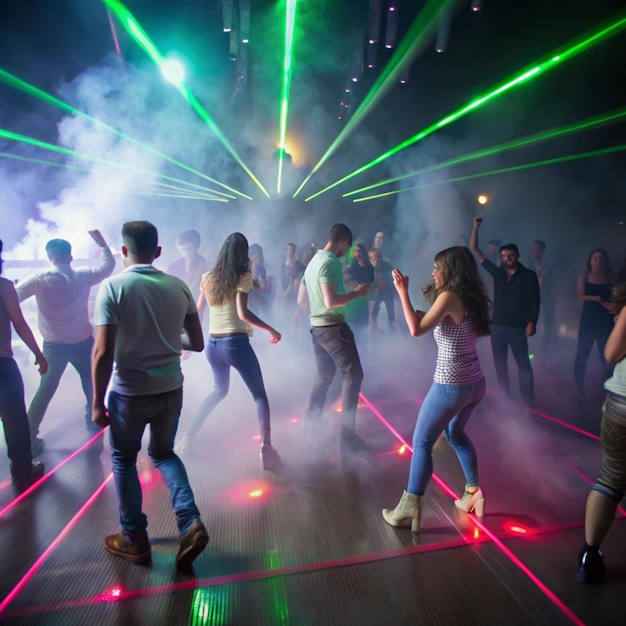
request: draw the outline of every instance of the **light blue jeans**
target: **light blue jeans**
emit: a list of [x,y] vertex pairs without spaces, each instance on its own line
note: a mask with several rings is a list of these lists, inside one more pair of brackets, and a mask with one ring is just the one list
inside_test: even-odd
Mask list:
[[475,449],[464,429],[474,409],[485,396],[485,381],[482,379],[476,383],[463,385],[446,385],[433,382],[419,412],[413,436],[413,456],[411,462],[407,492],[422,496],[433,472],[432,448],[442,431],[447,440],[456,453],[465,476],[466,486],[478,486],[477,457]]
[[41,377],[39,386],[28,408],[28,416],[32,441],[39,434],[39,428],[49,404],[58,388],[61,378],[68,364],[72,365],[78,372],[85,397],[85,427],[91,431],[98,431],[99,427],[91,421],[91,411],[93,391],[91,372],[91,355],[94,343],[93,336],[84,341],[72,344],[55,343],[47,341],[43,342],[43,353],[48,363],[48,372]]
[[173,450],[173,446],[182,404],[182,388],[156,395],[135,396],[124,396],[113,391],[109,393],[108,408],[110,419],[110,440],[114,478],[120,504],[120,525],[124,532],[144,532],[147,527],[147,519],[142,510],[142,493],[136,466],[137,455],[141,447],[142,436],[146,426],[150,424],[150,441],[148,451],[154,465],[160,472],[166,485],[170,492],[180,534],[187,531],[196,519],[200,517],[183,463]]
[[206,419],[218,404],[227,396],[229,388],[231,367],[236,369],[251,393],[255,402],[258,421],[263,444],[271,444],[270,429],[270,408],[259,363],[248,336],[244,334],[239,334],[228,337],[209,337],[205,350],[207,358],[211,366],[214,380],[214,389],[203,401],[193,418],[189,430],[189,435],[195,435],[200,429]]

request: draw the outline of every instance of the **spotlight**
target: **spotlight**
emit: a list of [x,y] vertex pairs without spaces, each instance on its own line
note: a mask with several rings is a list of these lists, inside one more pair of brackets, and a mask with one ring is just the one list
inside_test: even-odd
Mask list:
[[487,204],[489,201],[489,197],[486,195],[482,194],[480,195],[479,195],[477,199],[480,204],[483,205]]
[[180,84],[184,80],[185,74],[185,69],[181,62],[175,59],[167,59],[160,65],[161,72],[164,78],[168,81],[176,85]]

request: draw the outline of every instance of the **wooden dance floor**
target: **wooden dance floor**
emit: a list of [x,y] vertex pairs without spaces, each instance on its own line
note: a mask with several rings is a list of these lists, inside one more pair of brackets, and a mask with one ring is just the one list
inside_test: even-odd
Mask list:
[[[478,451],[480,480],[487,501],[483,520],[456,510],[452,501],[463,491],[463,477],[456,456],[442,438],[434,450],[435,475],[425,494],[420,535],[386,525],[380,509],[395,507],[407,482],[412,431],[419,406],[432,378],[434,352],[431,338],[412,340],[406,335],[383,335],[371,339],[364,361],[365,377],[356,428],[373,449],[365,459],[342,459],[339,454],[337,405],[329,398],[327,444],[312,448],[303,433],[302,418],[312,377],[312,350],[305,344],[296,356],[287,342],[270,347],[262,336],[252,338],[263,368],[271,404],[274,443],[284,461],[276,472],[264,472],[260,466],[254,403],[235,373],[229,396],[213,413],[196,439],[194,449],[182,454],[211,541],[194,565],[195,576],[177,573],[174,562],[178,536],[167,490],[148,459],[145,440],[139,464],[153,557],[151,566],[137,566],[110,555],[103,548],[103,536],[117,531],[117,500],[113,484],[107,431],[91,437],[82,427],[82,399],[76,374],[68,371],[42,425],[44,479],[17,499],[12,491],[4,442],[0,455],[0,623],[27,625],[266,625],[563,624],[623,624],[626,589],[626,527],[622,508],[603,547],[608,579],[599,587],[576,583],[577,556],[583,541],[584,504],[600,465],[599,431],[602,384],[594,354],[589,365],[587,401],[576,396],[571,374],[574,345],[566,344],[550,367],[535,363],[537,410],[530,412],[498,397],[487,340],[480,343],[489,394],[472,417],[467,429]],[[204,355],[195,355],[184,363],[186,394],[181,431],[213,383]],[[33,368],[18,354],[30,401],[37,382]],[[512,388],[517,389],[517,369],[511,364]]]

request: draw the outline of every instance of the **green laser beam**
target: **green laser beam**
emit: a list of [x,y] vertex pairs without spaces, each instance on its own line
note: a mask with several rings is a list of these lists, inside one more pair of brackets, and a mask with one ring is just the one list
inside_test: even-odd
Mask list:
[[[89,173],[88,169],[61,163],[12,154],[13,153],[0,152],[0,158],[4,158],[22,161],[45,166],[68,169],[85,173]],[[170,197],[183,197],[197,199],[203,199],[228,202],[225,198],[220,198],[199,192],[193,192],[187,189],[174,185],[153,181],[149,185],[156,185],[171,189],[173,191],[178,191],[182,193],[177,195],[173,194]],[[144,195],[166,195],[164,194],[157,194],[151,191],[144,191]],[[230,199],[236,199],[236,196],[223,194]]]
[[443,127],[448,125],[503,94],[567,60],[602,41],[617,34],[626,27],[626,17],[622,17],[615,22],[590,35],[583,36],[578,42],[550,55],[547,59],[521,71],[518,75],[455,111],[446,117],[436,122],[409,138],[332,184],[310,196],[305,201],[309,201],[327,191],[377,165],[406,148],[418,142]]
[[5,152],[0,152],[0,157],[32,163],[42,165],[59,168],[68,169],[79,171],[84,173],[88,173],[90,171],[87,169],[78,167],[60,163],[56,162],[33,158],[14,154]]
[[550,165],[618,152],[626,150],[626,144],[621,144],[616,146],[560,157],[513,166],[475,174],[426,183],[419,185],[365,197],[352,199],[354,203],[385,197],[419,189],[495,175]]
[[315,173],[347,138],[397,82],[407,66],[415,60],[427,44],[430,37],[437,26],[440,15],[454,4],[457,0],[430,0],[417,15],[407,33],[380,75],[371,88],[360,106],[341,132],[302,183],[293,196],[295,198]]
[[185,194],[165,193],[146,192],[126,189],[124,193],[132,195],[143,195],[153,197],[173,198],[220,202],[229,202],[224,198],[207,196],[189,195]]
[[297,0],[286,0],[285,15],[285,40],[283,66],[283,75],[281,91],[279,117],[279,141],[278,164],[277,191],[280,195],[281,187],[282,172],[285,152],[285,143],[288,115],[290,90],[292,74],[292,64],[293,42],[297,4]]
[[222,193],[211,189],[163,174],[158,173],[102,158],[78,152],[16,133],[0,128],[0,138],[4,138],[13,141],[23,143],[68,156],[84,159],[139,173],[145,174],[183,184],[191,187],[200,189],[205,192],[223,195]]
[[285,23],[285,43],[283,67],[283,76],[280,103],[279,130],[280,134],[279,143],[278,169],[277,184],[277,193],[281,194],[281,184],[285,150],[285,143],[288,115],[290,90],[292,74],[292,56],[297,0],[286,0]]
[[[165,60],[161,53],[127,8],[118,0],[102,0],[107,7],[116,15],[122,25],[135,41],[157,65],[160,69]],[[189,88],[181,83],[172,83],[198,115],[207,125],[229,153],[267,197],[271,197],[260,182],[243,161],[206,110]]]
[[472,153],[454,158],[399,176],[381,181],[343,194],[343,197],[349,197],[384,185],[393,183],[429,172],[503,152],[553,139],[577,132],[588,130],[600,125],[621,122],[626,115],[626,106],[609,113],[604,113],[570,125],[548,130]]
[[236,194],[247,199],[252,200],[250,196],[214,179],[203,173],[155,149],[129,136],[99,120],[75,108],[69,104],[34,86],[24,81],[4,70],[0,67],[0,81],[5,83],[60,109],[71,114],[80,116],[99,126],[104,128],[116,135],[169,162]]

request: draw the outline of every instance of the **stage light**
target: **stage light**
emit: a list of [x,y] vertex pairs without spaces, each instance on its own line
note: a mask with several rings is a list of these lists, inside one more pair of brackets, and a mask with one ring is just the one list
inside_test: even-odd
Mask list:
[[483,205],[487,204],[489,200],[489,197],[481,194],[482,195],[479,195],[477,199],[480,204]]
[[178,85],[182,83],[185,77],[185,69],[182,63],[176,59],[170,58],[162,62],[160,66],[161,73],[165,79],[175,85]]

